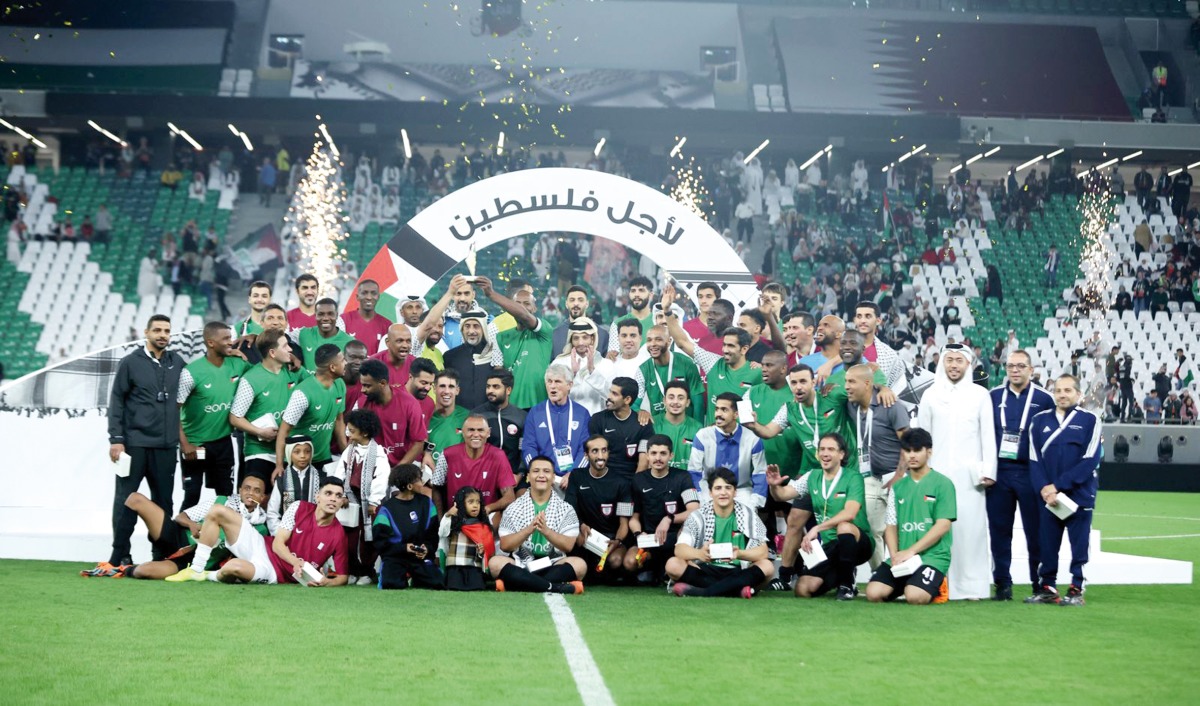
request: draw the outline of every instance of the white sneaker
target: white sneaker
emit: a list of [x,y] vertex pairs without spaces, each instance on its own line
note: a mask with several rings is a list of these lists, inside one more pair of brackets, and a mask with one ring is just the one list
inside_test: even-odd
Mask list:
[[352,582],[354,585],[365,586],[369,586],[374,584],[374,582],[369,575],[356,578],[358,579]]

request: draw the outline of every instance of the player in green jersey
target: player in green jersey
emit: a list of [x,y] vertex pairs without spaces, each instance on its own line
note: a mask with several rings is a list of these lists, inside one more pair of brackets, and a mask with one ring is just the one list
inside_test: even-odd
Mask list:
[[685,381],[690,399],[690,403],[686,413],[698,422],[705,419],[705,389],[703,380],[695,363],[688,357],[671,350],[669,333],[666,327],[655,325],[646,334],[646,350],[650,358],[639,366],[635,379],[639,386],[640,401],[635,407],[649,412],[656,417],[665,413],[665,389],[673,381]]
[[287,437],[293,429],[312,438],[314,448],[312,465],[321,470],[332,459],[332,447],[335,442],[341,449],[344,445],[345,433],[343,410],[346,388],[341,376],[344,371],[344,356],[337,344],[324,344],[315,351],[317,374],[304,380],[294,388],[281,418],[280,428],[276,440],[276,466],[271,479],[273,483],[283,472],[285,443]]
[[536,303],[532,292],[524,289],[517,291],[512,298],[503,295],[494,289],[491,280],[481,276],[476,278],[476,282],[483,294],[514,317],[518,325],[514,328],[502,331],[496,336],[496,344],[502,353],[504,366],[512,371],[514,378],[514,386],[511,401],[515,406],[528,409],[546,400],[544,375],[553,358],[552,344],[553,328],[536,316]]
[[324,344],[336,344],[343,351],[347,343],[356,340],[353,336],[338,327],[337,302],[330,298],[323,298],[316,303],[316,326],[301,329],[296,338],[305,370],[310,374],[315,374],[316,368],[314,353],[317,348]]
[[[906,431],[901,441],[902,459],[909,473],[894,484],[888,503],[885,537],[891,559],[878,566],[867,587],[867,598],[873,602],[893,601],[902,595],[909,604],[946,603],[949,592],[946,576],[949,572],[952,540],[952,522],[956,519],[957,505],[954,482],[928,466],[932,453],[932,437],[926,429],[913,428]],[[891,570],[916,556],[920,557],[918,566],[909,575],[896,577]]]
[[665,413],[653,416],[653,427],[656,433],[663,434],[671,438],[673,453],[669,466],[687,471],[690,461],[692,442],[696,434],[701,428],[700,422],[686,413],[690,408],[690,386],[683,380],[675,380],[667,383],[664,394]]
[[228,415],[240,379],[248,366],[246,362],[234,348],[233,332],[225,322],[210,322],[204,327],[205,356],[189,363],[180,374],[177,402],[180,406],[180,449],[184,494],[183,507],[192,507],[199,502],[203,484],[212,489],[219,495],[231,495],[234,487],[233,470],[237,462]]
[[457,405],[459,393],[458,372],[452,369],[438,371],[435,377],[434,412],[429,422],[427,445],[433,448],[425,454],[425,463],[431,469],[435,468],[445,449],[463,441],[462,429],[465,421],[469,414],[468,410]]
[[855,468],[847,468],[847,442],[840,434],[831,431],[819,439],[818,452],[821,467],[785,485],[777,467],[768,467],[768,484],[774,497],[781,501],[792,500],[802,495],[808,495],[813,509],[811,513],[802,511],[804,525],[811,514],[818,523],[803,536],[800,548],[807,555],[813,551],[813,542],[820,541],[826,558],[809,566],[807,560],[795,584],[795,595],[799,597],[818,597],[838,586],[838,601],[851,600],[859,594],[854,579],[857,566],[869,560],[874,545],[865,508],[865,491],[862,477]]
[[288,366],[293,356],[286,336],[281,329],[269,328],[256,337],[255,345],[263,362],[246,370],[239,382],[228,414],[229,424],[244,433],[245,473],[270,478],[275,466],[275,441],[281,417],[293,387],[308,375],[300,368],[293,372]]

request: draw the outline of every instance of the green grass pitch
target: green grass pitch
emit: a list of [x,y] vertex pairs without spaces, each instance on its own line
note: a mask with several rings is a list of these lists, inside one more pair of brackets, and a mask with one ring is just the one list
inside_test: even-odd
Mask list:
[[[471,700],[501,704],[568,704],[581,702],[542,595],[387,592],[358,587],[311,591],[295,587],[228,586],[79,578],[76,564],[1,561],[0,676],[7,704],[93,703],[184,704],[248,702],[347,703],[354,701],[425,704]],[[753,599],[676,599],[660,589],[593,589],[568,601],[614,700],[619,704],[870,703],[1062,704],[1195,703],[1200,682],[1200,586],[1091,586],[1084,609],[984,602],[922,607],[796,599],[769,593]],[[1110,492],[1102,494],[1095,525],[1107,537],[1157,537],[1104,543],[1106,550],[1200,562],[1200,495]]]

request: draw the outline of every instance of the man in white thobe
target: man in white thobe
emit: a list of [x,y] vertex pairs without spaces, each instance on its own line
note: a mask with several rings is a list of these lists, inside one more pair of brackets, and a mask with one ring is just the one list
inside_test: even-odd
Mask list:
[[596,414],[605,409],[612,381],[616,375],[613,369],[613,364],[596,350],[597,328],[593,320],[581,315],[568,325],[568,338],[566,350],[553,361],[571,370],[574,377],[570,393],[570,399],[580,404],[591,414]]
[[974,384],[971,372],[975,363],[973,352],[962,344],[948,344],[942,348],[935,381],[920,399],[918,426],[929,431],[933,438],[933,454],[930,465],[954,482],[957,496],[957,519],[954,524],[951,562],[949,576],[951,600],[976,600],[990,598],[991,569],[986,506],[986,488],[995,482],[997,458],[992,406],[987,388]]

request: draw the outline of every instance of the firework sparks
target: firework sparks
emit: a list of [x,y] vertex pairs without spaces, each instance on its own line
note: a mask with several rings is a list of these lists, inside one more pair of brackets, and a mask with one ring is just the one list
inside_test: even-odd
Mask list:
[[[306,163],[305,175],[298,187],[294,201],[289,210],[289,220],[295,224],[296,238],[300,248],[300,269],[317,277],[320,282],[321,294],[325,295],[334,288],[345,253],[340,246],[347,236],[345,208],[346,196],[339,173],[341,165],[331,154],[332,144],[326,144],[319,132],[312,152]],[[325,135],[325,126],[321,124],[320,129]]]

